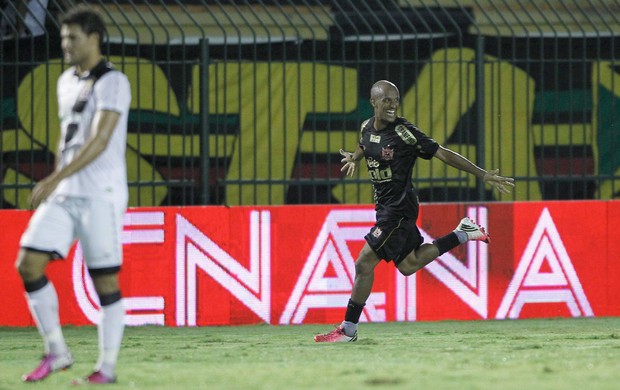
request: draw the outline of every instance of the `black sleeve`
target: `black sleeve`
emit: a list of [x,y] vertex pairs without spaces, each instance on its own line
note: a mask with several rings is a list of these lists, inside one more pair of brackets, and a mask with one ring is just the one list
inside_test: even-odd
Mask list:
[[403,120],[401,124],[399,124],[395,127],[396,133],[400,136],[403,141],[411,147],[418,157],[428,160],[432,158],[440,146],[436,141],[428,136],[411,123],[405,120]]
[[415,146],[417,150],[419,157],[424,158],[422,159],[430,160],[434,155],[439,148],[439,144],[433,139],[429,137],[425,134],[416,128],[416,138],[418,139],[418,143]]

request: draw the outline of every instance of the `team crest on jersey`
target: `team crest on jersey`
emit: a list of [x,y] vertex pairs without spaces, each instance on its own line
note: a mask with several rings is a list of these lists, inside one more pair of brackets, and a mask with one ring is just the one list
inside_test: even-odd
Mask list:
[[382,230],[381,229],[377,227],[372,233],[372,234],[375,238],[379,238],[381,236],[382,232]]
[[394,156],[394,147],[389,145],[382,147],[382,153],[381,151],[382,159],[387,161],[392,160],[393,160]]
[[381,136],[375,135],[370,135],[370,142],[376,143],[380,143],[381,139]]

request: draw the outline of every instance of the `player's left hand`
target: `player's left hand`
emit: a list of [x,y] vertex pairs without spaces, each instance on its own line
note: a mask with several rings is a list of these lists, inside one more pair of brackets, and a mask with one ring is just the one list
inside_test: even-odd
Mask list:
[[494,170],[490,171],[485,174],[483,179],[485,183],[489,183],[494,187],[501,193],[505,193],[506,194],[511,192],[511,187],[515,186],[514,182],[514,178],[499,176],[499,168]]

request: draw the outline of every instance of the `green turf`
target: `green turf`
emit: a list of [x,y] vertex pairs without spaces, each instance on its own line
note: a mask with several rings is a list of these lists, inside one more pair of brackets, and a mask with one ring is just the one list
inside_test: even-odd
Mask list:
[[[213,327],[191,328],[145,327],[127,327],[118,369],[119,383],[107,388],[138,389],[435,389],[620,389],[620,318],[579,319],[361,324],[359,342],[342,344],[315,344],[311,335],[330,329],[324,325]],[[45,389],[69,388],[72,379],[88,373],[97,357],[96,329],[92,327],[67,327],[64,334],[77,362],[70,370],[55,374],[40,384],[21,384],[20,375],[33,367],[40,355],[40,340],[35,328],[0,328],[0,389],[28,388]]]

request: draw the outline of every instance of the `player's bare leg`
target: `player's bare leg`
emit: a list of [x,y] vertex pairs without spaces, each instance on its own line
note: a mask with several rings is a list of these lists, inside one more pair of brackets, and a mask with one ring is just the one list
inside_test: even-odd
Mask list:
[[485,228],[478,225],[469,218],[465,217],[459,223],[453,232],[438,239],[431,244],[423,244],[417,249],[411,252],[398,266],[399,271],[406,276],[411,275],[421,269],[441,255],[461,244],[471,240],[482,241],[486,243],[490,243],[490,236],[486,232]]
[[362,249],[355,263],[355,268],[356,272],[351,297],[348,303],[344,321],[334,330],[326,334],[318,335],[314,338],[316,342],[351,342],[357,340],[357,324],[365,303],[370,295],[374,281],[374,270],[380,260],[370,246],[366,243]]
[[435,244],[422,244],[419,248],[413,251],[398,264],[398,269],[403,275],[408,276],[418,271],[437,258],[440,254],[439,250]]
[[374,281],[374,271],[380,260],[367,243],[366,242],[355,263],[355,277],[351,297],[352,301],[364,304],[370,295]]
[[[357,324],[365,303],[370,294],[374,280],[374,269],[380,260],[366,243],[356,262],[356,276],[351,298],[348,303],[344,322],[334,330],[328,333],[315,336],[315,342],[348,342],[357,340]],[[454,231],[436,240],[431,244],[423,244],[413,251],[398,264],[398,270],[405,276],[411,275],[423,268],[442,254],[470,240],[482,241],[486,243],[490,242],[490,237],[483,228],[465,216],[460,222]]]

